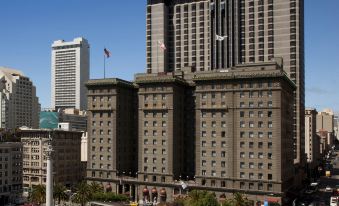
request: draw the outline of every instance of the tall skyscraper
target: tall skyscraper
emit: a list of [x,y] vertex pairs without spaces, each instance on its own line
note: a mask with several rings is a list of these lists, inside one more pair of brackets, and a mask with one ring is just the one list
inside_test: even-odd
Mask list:
[[27,77],[20,71],[4,67],[0,67],[0,106],[1,110],[0,115],[0,128],[12,129],[24,126],[35,128],[39,128],[39,118],[40,106],[38,97],[36,95],[36,89],[31,80]]
[[53,109],[66,108],[74,108],[82,110],[86,109],[87,104],[86,97],[87,90],[84,84],[89,78],[89,50],[90,47],[87,40],[81,37],[77,38],[70,42],[66,42],[62,40],[55,41],[52,45],[52,76],[51,85],[52,83],[51,91],[52,97],[51,103]]
[[[147,27],[146,31],[147,51],[147,73],[162,73],[171,72],[184,67],[192,67],[197,71],[207,71],[232,67],[239,64],[267,62],[275,57],[282,57],[284,62],[284,70],[296,85],[294,110],[295,115],[294,122],[294,133],[293,137],[295,142],[294,155],[295,163],[304,163],[305,158],[304,153],[304,28],[304,0],[229,0],[147,0]],[[159,47],[159,43],[164,43],[168,49],[164,50]]]

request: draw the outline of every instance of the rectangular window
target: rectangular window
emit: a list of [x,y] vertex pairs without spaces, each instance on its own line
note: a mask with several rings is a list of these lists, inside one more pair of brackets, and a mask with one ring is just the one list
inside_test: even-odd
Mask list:
[[244,172],[240,172],[240,178],[245,178],[245,173]]
[[221,152],[221,157],[226,157],[226,152],[224,151]]
[[244,111],[240,111],[240,117],[244,117],[245,116],[245,112]]
[[260,121],[259,120],[258,125],[259,128],[263,128],[263,123],[264,122]]
[[268,153],[268,159],[272,159],[272,153]]
[[263,132],[258,132],[258,136],[259,138],[263,138],[264,135]]
[[244,169],[245,167],[245,163],[244,162],[240,162],[240,168]]
[[271,170],[272,168],[272,163],[268,163],[268,169]]
[[268,142],[268,148],[271,149],[272,149],[273,145],[272,146],[272,142]]
[[252,108],[254,107],[254,103],[253,102],[249,102],[249,107]]
[[258,163],[258,167],[259,169],[263,169],[264,167],[263,163]]
[[253,142],[249,142],[249,148],[253,148],[254,144]]
[[263,142],[258,142],[258,148],[261,148],[259,149],[263,148]]
[[258,107],[263,107],[263,102],[258,102]]
[[249,153],[249,158],[252,159],[254,158],[254,153],[252,152]]
[[212,157],[216,157],[216,152],[214,151],[211,152]]
[[254,138],[254,132],[249,132],[249,138]]
[[269,101],[268,103],[268,107],[272,107],[273,105],[272,101]]
[[245,103],[244,102],[240,102],[240,107],[243,108],[245,107]]
[[258,157],[259,159],[263,159],[264,157],[263,153],[259,152],[261,153],[258,153]]
[[226,132],[224,131],[221,132],[221,137],[224,137],[222,138],[226,137]]
[[245,137],[245,132],[240,132],[240,137],[243,138]]
[[206,151],[202,151],[202,157],[206,157],[207,156],[206,153],[207,155]]
[[245,142],[240,142],[240,148],[244,148],[245,144]]
[[250,121],[249,123],[249,127],[252,128],[254,127],[254,122]]
[[273,127],[273,124],[270,120],[268,123],[268,127],[271,128]]
[[245,128],[245,123],[246,122],[242,121],[241,120],[240,125],[241,128]]
[[240,154],[240,158],[245,158],[245,152],[241,152]]
[[258,113],[258,117],[262,118],[264,116],[262,111],[259,111]]
[[271,118],[272,116],[272,111],[268,111],[268,117]]

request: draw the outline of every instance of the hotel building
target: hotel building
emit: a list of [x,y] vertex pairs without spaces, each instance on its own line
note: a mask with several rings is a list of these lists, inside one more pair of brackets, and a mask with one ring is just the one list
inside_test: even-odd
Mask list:
[[52,45],[52,58],[51,85],[51,100],[52,108],[55,110],[59,109],[72,108],[83,110],[86,109],[86,95],[87,91],[84,83],[89,80],[90,52],[90,47],[87,40],[81,37],[77,38],[70,42],[66,42],[62,40],[55,41]]

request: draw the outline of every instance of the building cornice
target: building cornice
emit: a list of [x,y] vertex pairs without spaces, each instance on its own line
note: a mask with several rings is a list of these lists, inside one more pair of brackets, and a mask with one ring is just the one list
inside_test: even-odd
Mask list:
[[188,86],[188,84],[184,79],[177,77],[168,75],[160,76],[156,76],[146,75],[144,76],[136,76],[135,81],[135,83],[140,85],[141,84],[150,84],[165,83],[182,84],[180,85]]
[[227,72],[223,72],[203,73],[198,73],[194,76],[192,80],[195,82],[204,81],[228,80],[247,79],[252,79],[273,78],[282,78],[288,82],[293,88],[296,88],[296,84],[287,77],[286,73],[280,70],[277,70],[273,71],[256,71],[255,73],[247,72],[239,72],[235,71]]
[[131,82],[117,78],[109,78],[105,79],[93,79],[86,82],[85,85],[87,88],[99,86],[120,86],[124,87],[135,88],[135,85]]
[[147,5],[161,4],[161,3],[166,5],[169,6],[177,4],[182,4],[196,2],[203,2],[207,0],[147,0]]

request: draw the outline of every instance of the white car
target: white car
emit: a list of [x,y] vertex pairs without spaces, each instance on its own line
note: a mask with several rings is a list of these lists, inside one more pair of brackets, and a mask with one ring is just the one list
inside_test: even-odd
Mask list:
[[318,182],[314,182],[310,184],[310,186],[315,187],[319,185],[319,183]]
[[329,186],[326,186],[325,191],[327,192],[331,192],[332,190],[333,189]]
[[330,206],[338,206],[338,197],[331,197],[330,202]]

